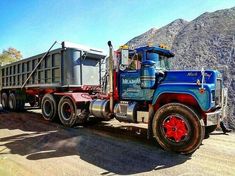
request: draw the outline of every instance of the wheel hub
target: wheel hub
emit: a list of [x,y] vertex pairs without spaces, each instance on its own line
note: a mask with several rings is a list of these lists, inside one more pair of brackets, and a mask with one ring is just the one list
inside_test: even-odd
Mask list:
[[168,140],[173,140],[175,142],[179,142],[183,140],[188,134],[188,129],[186,124],[183,118],[175,115],[165,118],[167,119],[163,122],[163,124],[164,130],[166,138],[170,139]]
[[71,116],[73,111],[72,112],[72,108],[68,103],[64,103],[62,106],[62,112],[63,116],[66,120],[70,119]]

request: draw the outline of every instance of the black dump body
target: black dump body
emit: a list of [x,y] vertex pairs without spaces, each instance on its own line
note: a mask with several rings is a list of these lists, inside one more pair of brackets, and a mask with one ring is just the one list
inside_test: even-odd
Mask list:
[[[83,85],[92,85],[96,86],[101,84],[101,63],[103,58],[104,60],[105,55],[102,51],[93,49],[83,46],[66,42],[63,42],[61,48],[50,51],[48,55],[46,56],[26,83],[25,88],[36,87],[44,87],[79,87]],[[32,71],[36,66],[45,53],[43,53],[38,55],[9,64],[1,67],[0,70],[0,90],[3,89],[21,88],[22,87]]]

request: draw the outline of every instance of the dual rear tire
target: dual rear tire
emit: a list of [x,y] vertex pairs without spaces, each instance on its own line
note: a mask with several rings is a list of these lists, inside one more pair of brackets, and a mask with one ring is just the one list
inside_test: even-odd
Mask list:
[[47,94],[43,97],[41,105],[42,110],[42,114],[45,120],[51,121],[55,121],[58,116],[60,121],[64,126],[69,127],[71,127],[75,125],[76,124],[80,124],[85,123],[89,115],[87,108],[77,108],[77,106],[75,102],[73,102],[71,98],[67,96],[62,97],[59,101],[55,96],[54,96],[51,94]]
[[7,93],[2,93],[2,99],[1,101],[3,109],[13,111],[23,111],[24,109],[25,100],[24,99],[21,94],[11,93],[10,92],[9,97]]
[[[62,97],[60,100],[55,96],[51,94],[46,94],[42,99],[41,104],[42,114],[45,120],[50,121],[54,121],[56,120],[58,116],[62,124],[67,127],[71,127],[78,123],[79,124],[85,123],[86,122],[89,115],[88,109],[87,105],[80,108],[77,108],[77,106],[75,102],[73,102],[71,98],[66,96]],[[3,109],[13,111],[23,111],[24,109],[25,100],[23,96],[19,94],[13,93],[8,94],[4,92],[1,96],[1,102]]]
[[24,107],[25,103],[24,98],[17,94],[13,93],[12,92],[9,96],[9,107],[11,111],[23,111],[24,109]]
[[88,107],[85,105],[81,105],[83,106],[78,108],[75,102],[73,102],[71,98],[65,96],[60,99],[58,107],[58,112],[59,118],[62,124],[67,127],[71,127],[77,124],[84,124],[87,120],[89,116],[89,114]]

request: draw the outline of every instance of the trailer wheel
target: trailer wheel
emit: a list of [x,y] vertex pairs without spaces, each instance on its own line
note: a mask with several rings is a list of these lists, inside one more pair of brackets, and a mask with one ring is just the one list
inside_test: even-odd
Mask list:
[[60,120],[63,125],[67,127],[71,127],[74,126],[77,121],[77,117],[78,119],[76,112],[76,108],[75,108],[76,106],[70,98],[65,96],[66,97],[62,97],[59,103],[58,108],[58,112]]
[[55,119],[57,115],[57,104],[56,100],[54,96],[50,94],[47,94],[43,97],[41,105],[42,110],[42,114],[45,120],[51,121],[55,120]]
[[24,109],[24,105],[25,104],[24,100],[20,97],[21,96],[15,93],[11,93],[9,96],[9,109],[12,111],[23,111]]
[[170,103],[161,107],[155,114],[153,119],[152,126],[154,136],[159,144],[166,150],[186,154],[194,152],[201,144],[205,134],[205,129],[203,120],[199,118],[197,114],[190,108],[182,104],[178,103]]
[[17,102],[16,97],[14,93],[11,93],[9,96],[9,109],[12,111],[16,111],[17,109]]
[[10,109],[9,108],[8,95],[6,93],[2,93],[1,100],[2,108],[6,110]]

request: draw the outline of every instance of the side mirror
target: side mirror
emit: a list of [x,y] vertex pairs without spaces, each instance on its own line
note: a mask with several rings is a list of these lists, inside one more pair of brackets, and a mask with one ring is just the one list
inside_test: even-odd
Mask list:
[[127,66],[128,64],[129,54],[129,50],[127,49],[122,49],[121,52],[121,64]]

